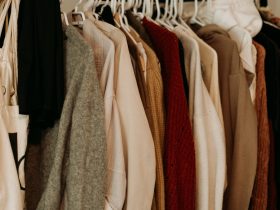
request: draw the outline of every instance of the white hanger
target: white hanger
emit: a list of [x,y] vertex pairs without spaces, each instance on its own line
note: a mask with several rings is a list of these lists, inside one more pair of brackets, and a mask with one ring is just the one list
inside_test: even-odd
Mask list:
[[181,25],[177,20],[178,16],[179,12],[178,14],[179,5],[177,0],[170,0],[173,1],[173,10],[174,12],[171,19],[170,18],[170,23],[175,26]]
[[197,24],[201,26],[204,26],[205,24],[199,20],[197,16],[198,16],[198,11],[199,9],[198,4],[198,0],[194,0],[195,5],[194,10],[194,15],[191,17],[190,22],[192,24]]
[[115,15],[117,11],[117,5],[118,7],[117,3],[118,4],[117,0],[111,0],[111,7],[113,15]]
[[[161,16],[159,1],[157,0],[151,0],[149,8],[150,11],[147,12],[146,17],[147,19],[157,25],[163,25],[159,23],[162,21],[160,19],[160,14]],[[153,3],[155,2],[157,14],[155,20],[152,19],[153,13]]]
[[156,1],[157,12],[157,16],[155,21],[159,24],[163,26],[167,29],[171,31],[174,29],[171,27],[166,23],[165,22],[166,17],[167,17],[169,7],[168,9],[168,0],[165,1],[165,10],[163,15],[161,19],[160,14],[161,14],[160,9],[159,2],[158,0],[154,0]]
[[75,6],[74,12],[72,12],[72,15],[80,15],[82,17],[82,21],[76,21],[72,22],[72,25],[79,25],[79,26],[83,24],[83,22],[86,18],[84,12],[80,11],[78,11],[78,7],[81,3],[82,5],[83,0],[79,0],[79,1]]
[[183,7],[184,9],[183,4],[183,0],[179,0],[178,9],[178,20],[181,25],[185,28],[189,30],[191,30],[190,28],[183,19],[182,17],[183,15]]
[[[62,18],[63,18],[66,25],[67,27],[69,24],[68,18],[66,12],[61,11]],[[63,0],[60,0],[60,6],[63,2]]]
[[111,0],[106,0],[106,1],[101,8],[99,14],[102,14],[103,11],[106,6],[109,5],[110,1]]
[[68,13],[64,12],[61,11],[62,16],[64,19],[64,23],[65,21],[66,26],[69,26],[69,22],[68,19],[67,14]]
[[92,14],[94,18],[98,20],[99,19],[99,15],[96,13],[95,12],[96,7],[101,3],[101,0],[90,0],[86,2],[83,7],[83,10],[86,12],[90,10],[92,7]]
[[[144,1],[144,2],[141,0],[136,0],[134,5],[133,10],[134,15],[138,17],[142,20],[144,17],[145,8],[144,8],[146,5],[145,0]],[[141,6],[143,2],[142,11],[140,12],[138,12],[138,10]]]
[[138,0],[134,0],[133,6],[132,9],[133,14],[136,14],[137,12]]
[[120,9],[121,9],[120,15],[120,19],[121,27],[123,27],[126,31],[130,32],[129,24],[128,23],[127,19],[125,15],[125,2],[126,4],[125,0],[121,0],[121,5]]

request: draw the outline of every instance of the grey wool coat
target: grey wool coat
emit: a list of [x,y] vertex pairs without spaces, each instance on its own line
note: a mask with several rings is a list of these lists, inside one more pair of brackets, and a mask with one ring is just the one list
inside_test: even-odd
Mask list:
[[[70,210],[86,210],[90,209],[99,210],[104,210],[106,186],[106,171],[107,167],[106,152],[106,140],[104,126],[104,105],[99,85],[99,81],[95,69],[93,52],[91,48],[83,39],[77,30],[72,26],[68,26],[66,30],[65,52],[66,68],[65,72],[66,88],[66,95],[60,120],[55,124],[54,128],[50,129],[45,133],[40,147],[41,153],[37,153],[41,159],[40,167],[41,179],[39,182],[40,186],[32,186],[38,188],[40,196],[37,195],[38,203],[36,210],[57,210],[61,209]],[[29,200],[35,195],[30,195],[27,190],[27,210],[28,208],[28,202],[34,204],[36,201]],[[27,176],[30,174],[27,162]],[[32,157],[27,157],[27,161],[32,161]],[[35,180],[38,176],[33,177]],[[32,183],[27,181],[27,189],[28,183]]]

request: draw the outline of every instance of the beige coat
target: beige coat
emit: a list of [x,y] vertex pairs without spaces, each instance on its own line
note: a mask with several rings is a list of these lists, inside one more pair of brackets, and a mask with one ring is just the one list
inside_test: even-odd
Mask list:
[[[121,123],[118,104],[116,100],[116,95],[114,85],[114,78],[115,74],[114,67],[115,47],[113,42],[91,21],[87,19],[83,24],[83,36],[92,47],[98,76],[100,83],[100,87],[104,98],[105,112],[105,126],[107,145],[107,157],[108,161],[107,166],[107,177],[106,200],[106,205],[111,205],[118,209],[122,206],[125,199],[126,185],[126,173],[123,147],[124,147],[122,139]],[[118,185],[115,184],[117,181]]]
[[[184,57],[186,73],[188,79],[189,89],[189,107],[191,120],[193,128],[196,156],[196,172],[197,176],[196,207],[197,210],[207,210],[211,209],[216,210],[222,210],[223,194],[226,177],[226,165],[225,142],[225,138],[224,129],[215,106],[203,80],[201,65],[201,53],[198,42],[193,38],[191,32],[182,27],[179,26],[175,28],[174,32],[182,43],[184,48]],[[212,63],[210,56],[207,63]],[[213,71],[213,78],[215,74],[215,71]],[[214,85],[218,88],[218,84]]]
[[[156,173],[156,169],[155,152],[152,134],[148,122],[139,93],[129,53],[126,39],[123,33],[118,29],[104,22],[94,20],[94,18],[90,18],[95,24],[106,36],[112,40],[115,46],[115,60],[114,69],[115,73],[114,80],[114,85],[116,96],[116,100],[118,105],[121,122],[121,127],[123,147],[123,154],[126,172],[126,190],[125,194],[117,194],[119,188],[123,188],[124,183],[120,184],[117,180],[112,180],[111,202],[106,204],[105,209],[115,209],[119,210],[123,209],[132,210],[149,210],[151,209],[154,192]],[[115,162],[116,166],[118,166],[118,162]]]
[[219,80],[223,113],[224,119],[226,139],[227,164],[228,186],[225,193],[224,202],[224,209],[229,210],[248,210],[253,188],[255,178],[257,162],[257,146],[258,142],[257,135],[257,119],[255,110],[251,98],[245,73],[239,55],[238,49],[235,42],[231,40],[226,32],[215,25],[209,25],[198,30],[198,35],[212,47],[217,51],[219,68]]

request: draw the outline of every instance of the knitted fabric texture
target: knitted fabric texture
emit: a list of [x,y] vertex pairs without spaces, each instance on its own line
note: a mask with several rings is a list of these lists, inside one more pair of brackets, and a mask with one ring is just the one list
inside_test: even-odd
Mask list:
[[258,152],[257,169],[255,181],[250,206],[250,210],[267,210],[268,190],[268,178],[269,162],[270,148],[269,125],[267,109],[267,104],[266,87],[264,67],[265,57],[265,49],[261,45],[256,42],[253,42],[257,50],[257,62],[256,67],[257,81],[256,98],[255,105],[257,113],[258,123]]
[[161,75],[159,62],[157,57],[155,53],[137,34],[132,31],[131,34],[136,41],[142,43],[146,53],[147,57],[147,66],[146,70],[147,72],[146,76],[147,92],[147,96],[149,104],[148,107],[150,108],[145,112],[149,111],[149,115],[147,115],[149,123],[152,133],[155,147],[156,161],[156,174],[155,199],[155,206],[152,208],[159,210],[165,210],[165,201],[164,180],[163,159],[162,161],[163,156],[164,134],[164,113],[163,92],[163,88],[162,79]]
[[44,136],[43,142],[49,142],[44,145],[44,150],[53,152],[44,155],[45,163],[43,163],[46,168],[42,167],[43,173],[43,193],[37,208],[39,210],[60,210],[62,202],[65,209],[72,210],[85,210],[89,209],[104,210],[105,201],[106,175],[107,164],[106,157],[106,142],[104,126],[104,105],[97,75],[95,68],[92,49],[86,43],[76,29],[69,25],[66,31],[66,70],[65,74],[66,82],[66,95],[60,120],[56,123],[54,128],[48,130]]
[[165,29],[158,26],[144,18],[143,20],[143,24],[152,41],[156,53],[161,63],[164,92],[164,97],[166,112],[164,162],[165,170],[165,175],[166,209],[171,210],[179,210],[186,209],[190,210],[195,209],[195,188],[196,184],[195,163],[195,156],[193,136],[189,118],[187,102],[185,96],[180,65],[178,42],[177,36]]

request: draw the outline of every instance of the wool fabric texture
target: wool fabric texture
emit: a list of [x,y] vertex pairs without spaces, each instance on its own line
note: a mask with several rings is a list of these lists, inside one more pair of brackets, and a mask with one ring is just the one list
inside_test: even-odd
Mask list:
[[255,105],[257,113],[258,125],[258,154],[257,169],[255,181],[252,196],[250,205],[250,209],[255,210],[267,210],[268,190],[268,176],[269,166],[270,146],[269,125],[267,109],[266,83],[265,80],[265,67],[264,69],[265,61],[265,48],[256,42],[253,42],[257,50],[256,79],[256,98]]
[[82,210],[91,209],[104,210],[105,201],[106,175],[106,169],[107,165],[106,156],[106,142],[104,126],[104,105],[95,68],[92,49],[86,43],[76,29],[69,25],[66,30],[67,39],[65,44],[66,60],[66,69],[65,73],[66,83],[66,94],[61,117],[59,121],[55,124],[54,128],[49,129],[44,133],[42,141],[43,148],[41,165],[42,181],[41,180],[42,190],[40,200],[36,209],[41,210],[59,210],[63,205],[65,209]]
[[149,123],[152,133],[155,147],[156,161],[156,182],[154,200],[155,198],[155,204],[152,209],[165,210],[165,198],[164,177],[163,160],[164,138],[164,123],[165,125],[164,114],[163,89],[163,85],[160,66],[158,59],[155,53],[136,33],[132,30],[131,34],[136,41],[142,43],[146,53],[147,57],[146,74],[147,96],[149,103],[149,112],[148,119]]
[[268,209],[277,209],[277,203],[279,200],[277,197],[277,190],[279,190],[279,182],[277,179],[279,174],[279,170],[277,167],[277,157],[280,154],[276,153],[278,144],[277,137],[279,134],[279,120],[280,114],[279,110],[280,102],[280,93],[279,88],[280,80],[280,64],[279,60],[280,54],[279,48],[275,42],[268,36],[263,32],[266,30],[262,30],[254,39],[256,41],[264,47],[266,51],[265,64],[265,74],[267,94],[267,104],[268,116],[271,130],[270,131],[270,145],[271,143],[269,166],[269,178],[268,193],[269,191],[268,199]]
[[143,20],[143,24],[152,41],[155,51],[161,63],[164,92],[164,98],[166,110],[165,139],[164,163],[165,169],[165,175],[166,209],[171,210],[187,209],[190,210],[195,209],[195,188],[196,184],[195,161],[195,156],[193,136],[189,118],[187,101],[185,96],[180,64],[178,41],[177,37],[172,33],[165,29],[158,26],[144,18]]

